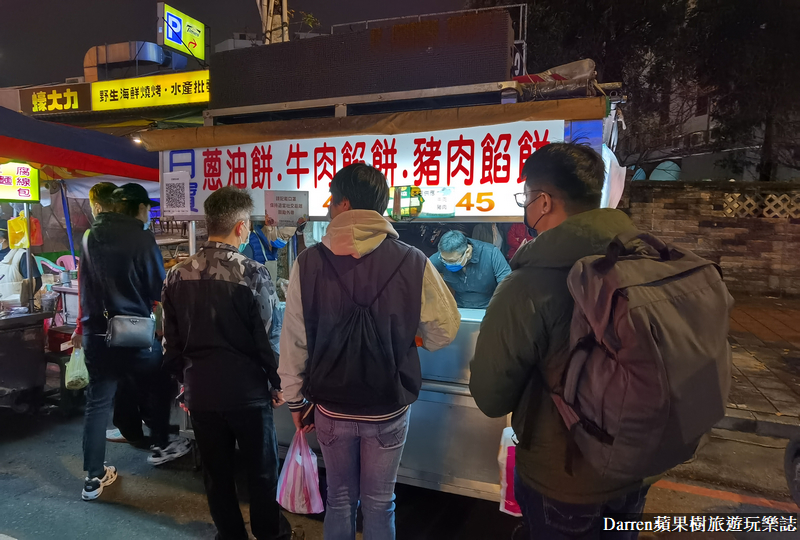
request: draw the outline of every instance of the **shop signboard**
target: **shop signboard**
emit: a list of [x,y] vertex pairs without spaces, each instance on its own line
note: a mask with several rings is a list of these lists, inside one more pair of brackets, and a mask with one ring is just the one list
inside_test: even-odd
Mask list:
[[31,203],[39,201],[39,171],[27,164],[23,163],[10,162],[0,164],[0,201],[9,202],[24,202]]
[[157,45],[169,47],[185,55],[192,56],[201,61],[205,60],[205,25],[199,21],[162,2],[157,4],[158,16],[158,24]]
[[209,71],[205,70],[194,71],[116,80],[96,82],[91,84],[92,90],[92,108],[96,111],[107,111],[160,106],[183,105],[208,102],[210,94],[210,84]]
[[[420,188],[424,202],[419,217],[432,219],[455,218],[475,221],[520,217],[523,211],[515,203],[514,194],[525,191],[519,169],[533,152],[550,143],[564,141],[565,121],[525,121],[477,127],[392,135],[361,135],[276,141],[228,146],[162,151],[162,170],[166,173],[185,171],[189,173],[190,213],[179,216],[184,219],[202,219],[203,202],[214,190],[230,185],[253,192],[255,206],[254,215],[261,216],[265,214],[263,190],[308,191],[309,214],[312,219],[326,217],[330,203],[329,182],[340,168],[358,162],[370,163],[384,173],[391,187],[410,186]],[[165,211],[169,211],[169,199],[165,201]]]
[[53,86],[27,88],[19,90],[21,111],[25,114],[56,114],[72,112],[87,112],[92,110],[91,95],[91,83],[78,83]]

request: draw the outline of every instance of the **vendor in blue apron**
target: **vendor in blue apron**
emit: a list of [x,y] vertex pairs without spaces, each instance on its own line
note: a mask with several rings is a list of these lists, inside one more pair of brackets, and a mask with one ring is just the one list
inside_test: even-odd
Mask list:
[[[286,246],[288,242],[296,232],[297,228],[287,227],[262,226],[254,224],[247,244],[242,252],[245,256],[262,264],[267,268],[274,285],[278,284],[277,267],[278,251]],[[284,304],[280,304],[273,312],[273,323],[269,333],[269,339],[275,354],[279,356],[279,342],[282,325]]]
[[486,309],[498,284],[512,272],[501,251],[492,244],[469,238],[460,231],[450,231],[442,236],[436,253],[430,259],[435,268],[440,272],[445,282],[451,290],[459,308]]

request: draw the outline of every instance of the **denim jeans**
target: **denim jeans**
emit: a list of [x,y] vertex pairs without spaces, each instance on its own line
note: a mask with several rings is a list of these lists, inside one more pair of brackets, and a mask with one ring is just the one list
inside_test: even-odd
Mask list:
[[288,540],[291,536],[291,527],[277,501],[278,465],[278,448],[271,404],[229,411],[192,411],[191,418],[195,436],[203,461],[204,480],[210,512],[218,531],[217,540],[248,540],[248,536],[240,509],[235,480],[235,449],[237,441],[246,471],[250,501],[250,516],[253,535],[259,540]]
[[325,464],[328,489],[324,531],[325,540],[354,540],[356,536],[356,514],[360,500],[363,514],[363,540],[393,540],[395,536],[395,501],[394,489],[401,457],[406,440],[410,411],[395,419],[379,423],[334,420],[317,411],[315,425]]
[[152,350],[143,350],[107,347],[103,336],[88,335],[83,337],[83,344],[87,368],[89,375],[89,384],[85,393],[86,402],[83,440],[84,468],[90,478],[103,476],[106,446],[106,431],[112,411],[112,403],[117,387],[117,381],[123,378],[131,378],[147,400],[151,418],[151,431],[153,438],[153,444],[164,448],[168,443],[169,435],[169,421],[172,396],[167,389],[172,385],[169,375],[161,369],[162,358],[160,342],[155,341]]
[[545,496],[525,484],[515,471],[514,486],[515,497],[520,506],[525,523],[529,531],[531,540],[637,540],[638,531],[603,531],[603,516],[612,514],[641,515],[645,504],[645,499],[649,486],[644,486],[640,489],[620,498],[596,504],[571,504],[558,501]]

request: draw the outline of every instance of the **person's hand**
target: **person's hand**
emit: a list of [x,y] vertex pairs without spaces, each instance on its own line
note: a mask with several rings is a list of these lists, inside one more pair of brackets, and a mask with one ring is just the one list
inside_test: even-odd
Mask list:
[[292,417],[297,430],[302,431],[306,434],[311,433],[314,429],[314,425],[312,424],[303,427],[302,419],[303,415],[303,410],[300,411],[292,411]]
[[73,333],[71,337],[71,342],[73,346],[74,349],[81,349],[82,345],[82,335],[81,335],[74,332]]
[[273,389],[271,393],[272,393],[272,405],[274,409],[284,404],[285,402],[282,391]]

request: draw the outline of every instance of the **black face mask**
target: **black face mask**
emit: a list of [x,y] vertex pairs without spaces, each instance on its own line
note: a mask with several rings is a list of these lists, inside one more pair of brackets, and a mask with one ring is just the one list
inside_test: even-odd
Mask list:
[[544,217],[544,214],[541,215],[532,226],[528,222],[527,211],[527,207],[535,202],[543,195],[539,195],[532,201],[525,206],[524,219],[524,223],[527,229],[528,234],[534,239],[536,239],[538,235],[538,232],[535,228],[540,220]]

